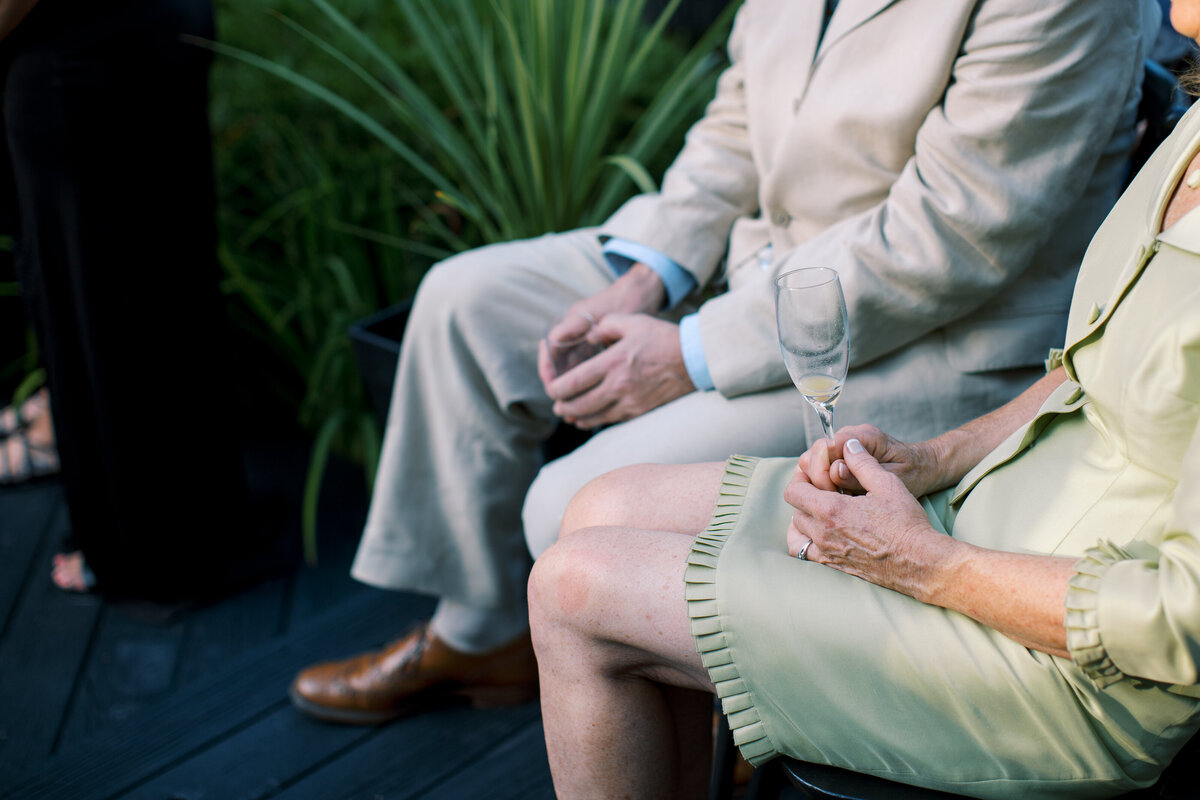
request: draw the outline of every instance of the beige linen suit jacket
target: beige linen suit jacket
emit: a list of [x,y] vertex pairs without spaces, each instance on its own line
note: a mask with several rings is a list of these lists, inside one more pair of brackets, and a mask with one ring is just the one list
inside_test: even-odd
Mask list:
[[[903,437],[927,437],[994,407],[1025,387],[1050,346],[1062,345],[1071,283],[1088,240],[1115,198],[1130,148],[1141,69],[1141,4],[1157,12],[1154,0],[841,0],[818,49],[824,0],[745,0],[730,38],[731,63],[704,118],[693,127],[660,192],[630,200],[598,232],[653,246],[693,273],[702,288],[719,292],[699,310],[703,345],[718,392],[695,392],[595,434],[584,446],[543,466],[537,447],[557,422],[534,369],[536,339],[571,304],[612,284],[593,229],[489,246],[443,261],[425,277],[406,330],[377,485],[353,574],[368,583],[435,594],[473,607],[522,612],[529,553],[539,554],[555,540],[569,498],[595,476],[627,465],[725,459],[731,452],[796,456],[819,434],[816,419],[789,383],[777,343],[770,278],[781,268],[816,263],[837,267],[845,280],[852,322],[852,370],[838,408],[838,424],[872,421]],[[768,242],[777,256],[775,268],[762,271],[755,256]]]
[[[703,120],[694,127],[658,193],[632,198],[602,227],[601,236],[634,240],[667,254],[694,275],[701,287],[728,287],[699,309],[702,344],[717,391],[731,397],[788,383],[777,343],[771,278],[784,270],[806,266],[833,266],[842,276],[851,318],[851,384],[855,370],[925,337],[942,337],[949,363],[966,373],[1040,364],[1049,346],[1061,343],[1075,273],[1089,238],[1112,205],[1131,141],[1118,122],[1131,114],[1142,71],[1142,46],[1130,43],[1156,31],[1157,7],[1133,0],[841,0],[818,47],[823,0],[745,0],[729,43],[731,63]],[[774,266],[764,270],[754,255],[770,243]]]

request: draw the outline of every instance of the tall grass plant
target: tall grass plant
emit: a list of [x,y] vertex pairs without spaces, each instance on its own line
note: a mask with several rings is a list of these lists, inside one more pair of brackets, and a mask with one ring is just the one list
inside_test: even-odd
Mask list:
[[665,25],[681,0],[671,0],[657,20],[646,21],[645,0],[344,0],[335,7],[325,0],[275,0],[268,15],[260,2],[220,6],[221,42],[207,44],[220,54],[214,73],[214,123],[221,202],[222,262],[243,323],[264,339],[277,361],[268,388],[295,407],[298,421],[315,435],[303,516],[307,553],[314,558],[316,497],[328,454],[337,451],[363,461],[371,481],[380,436],[353,365],[346,329],[350,322],[412,293],[423,272],[436,260],[465,248],[599,223],[635,191],[650,191],[712,93],[734,3],[708,33],[689,45],[672,36]]

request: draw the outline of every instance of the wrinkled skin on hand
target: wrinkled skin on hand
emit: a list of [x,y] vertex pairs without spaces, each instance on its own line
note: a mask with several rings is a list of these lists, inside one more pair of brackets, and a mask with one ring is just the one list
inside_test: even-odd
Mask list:
[[[824,439],[803,455],[785,492],[785,500],[795,509],[787,533],[789,553],[794,556],[811,539],[806,558],[884,587],[919,597],[922,576],[936,559],[937,544],[948,538],[934,530],[908,483],[917,488],[932,484],[931,467],[920,446],[903,443],[867,425],[838,432],[832,449]],[[861,434],[867,441],[858,440],[854,434]],[[871,448],[886,460],[879,461]]]
[[604,344],[607,349],[556,377],[545,342],[539,344],[538,371],[548,396],[554,401],[554,413],[579,428],[590,429],[631,419],[694,390],[683,361],[677,325],[651,315],[663,306],[666,296],[661,279],[647,265],[637,263],[605,290],[571,305],[561,321],[551,329],[548,336],[559,340],[577,338],[585,334],[590,342]]
[[555,401],[554,412],[572,425],[587,429],[631,419],[695,390],[684,365],[680,347],[678,326],[643,313],[631,314],[610,313],[588,332],[588,340],[602,342],[607,346],[604,351],[554,379],[544,343],[539,347],[539,371],[549,396]]
[[826,438],[817,442],[797,460],[797,477],[803,476],[807,481],[818,488],[829,491],[841,490],[851,494],[862,494],[865,490],[846,465],[842,455],[848,439],[857,439],[884,469],[900,478],[905,487],[916,497],[921,497],[936,488],[940,473],[934,454],[925,443],[910,443],[899,440],[870,425],[844,427],[836,432],[832,446]]

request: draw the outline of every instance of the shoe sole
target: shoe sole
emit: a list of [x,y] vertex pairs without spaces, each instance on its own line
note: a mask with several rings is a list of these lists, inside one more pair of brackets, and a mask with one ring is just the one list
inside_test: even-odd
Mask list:
[[537,684],[531,686],[485,687],[478,686],[451,688],[438,692],[426,691],[407,703],[392,709],[376,710],[332,708],[315,703],[300,695],[293,685],[289,690],[290,700],[297,709],[308,715],[323,721],[351,725],[379,725],[407,716],[411,716],[434,708],[465,703],[476,709],[485,709],[518,706],[537,699],[539,695]]

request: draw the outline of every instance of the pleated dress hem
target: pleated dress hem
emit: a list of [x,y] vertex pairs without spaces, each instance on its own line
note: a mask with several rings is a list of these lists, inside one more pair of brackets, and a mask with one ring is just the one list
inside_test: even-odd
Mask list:
[[709,524],[694,540],[684,576],[685,596],[692,633],[703,662],[715,686],[735,742],[748,762],[755,767],[777,755],[777,749],[767,734],[749,689],[739,673],[722,626],[716,596],[717,564],[721,550],[736,526],[758,458],[734,455],[727,460],[718,500]]

